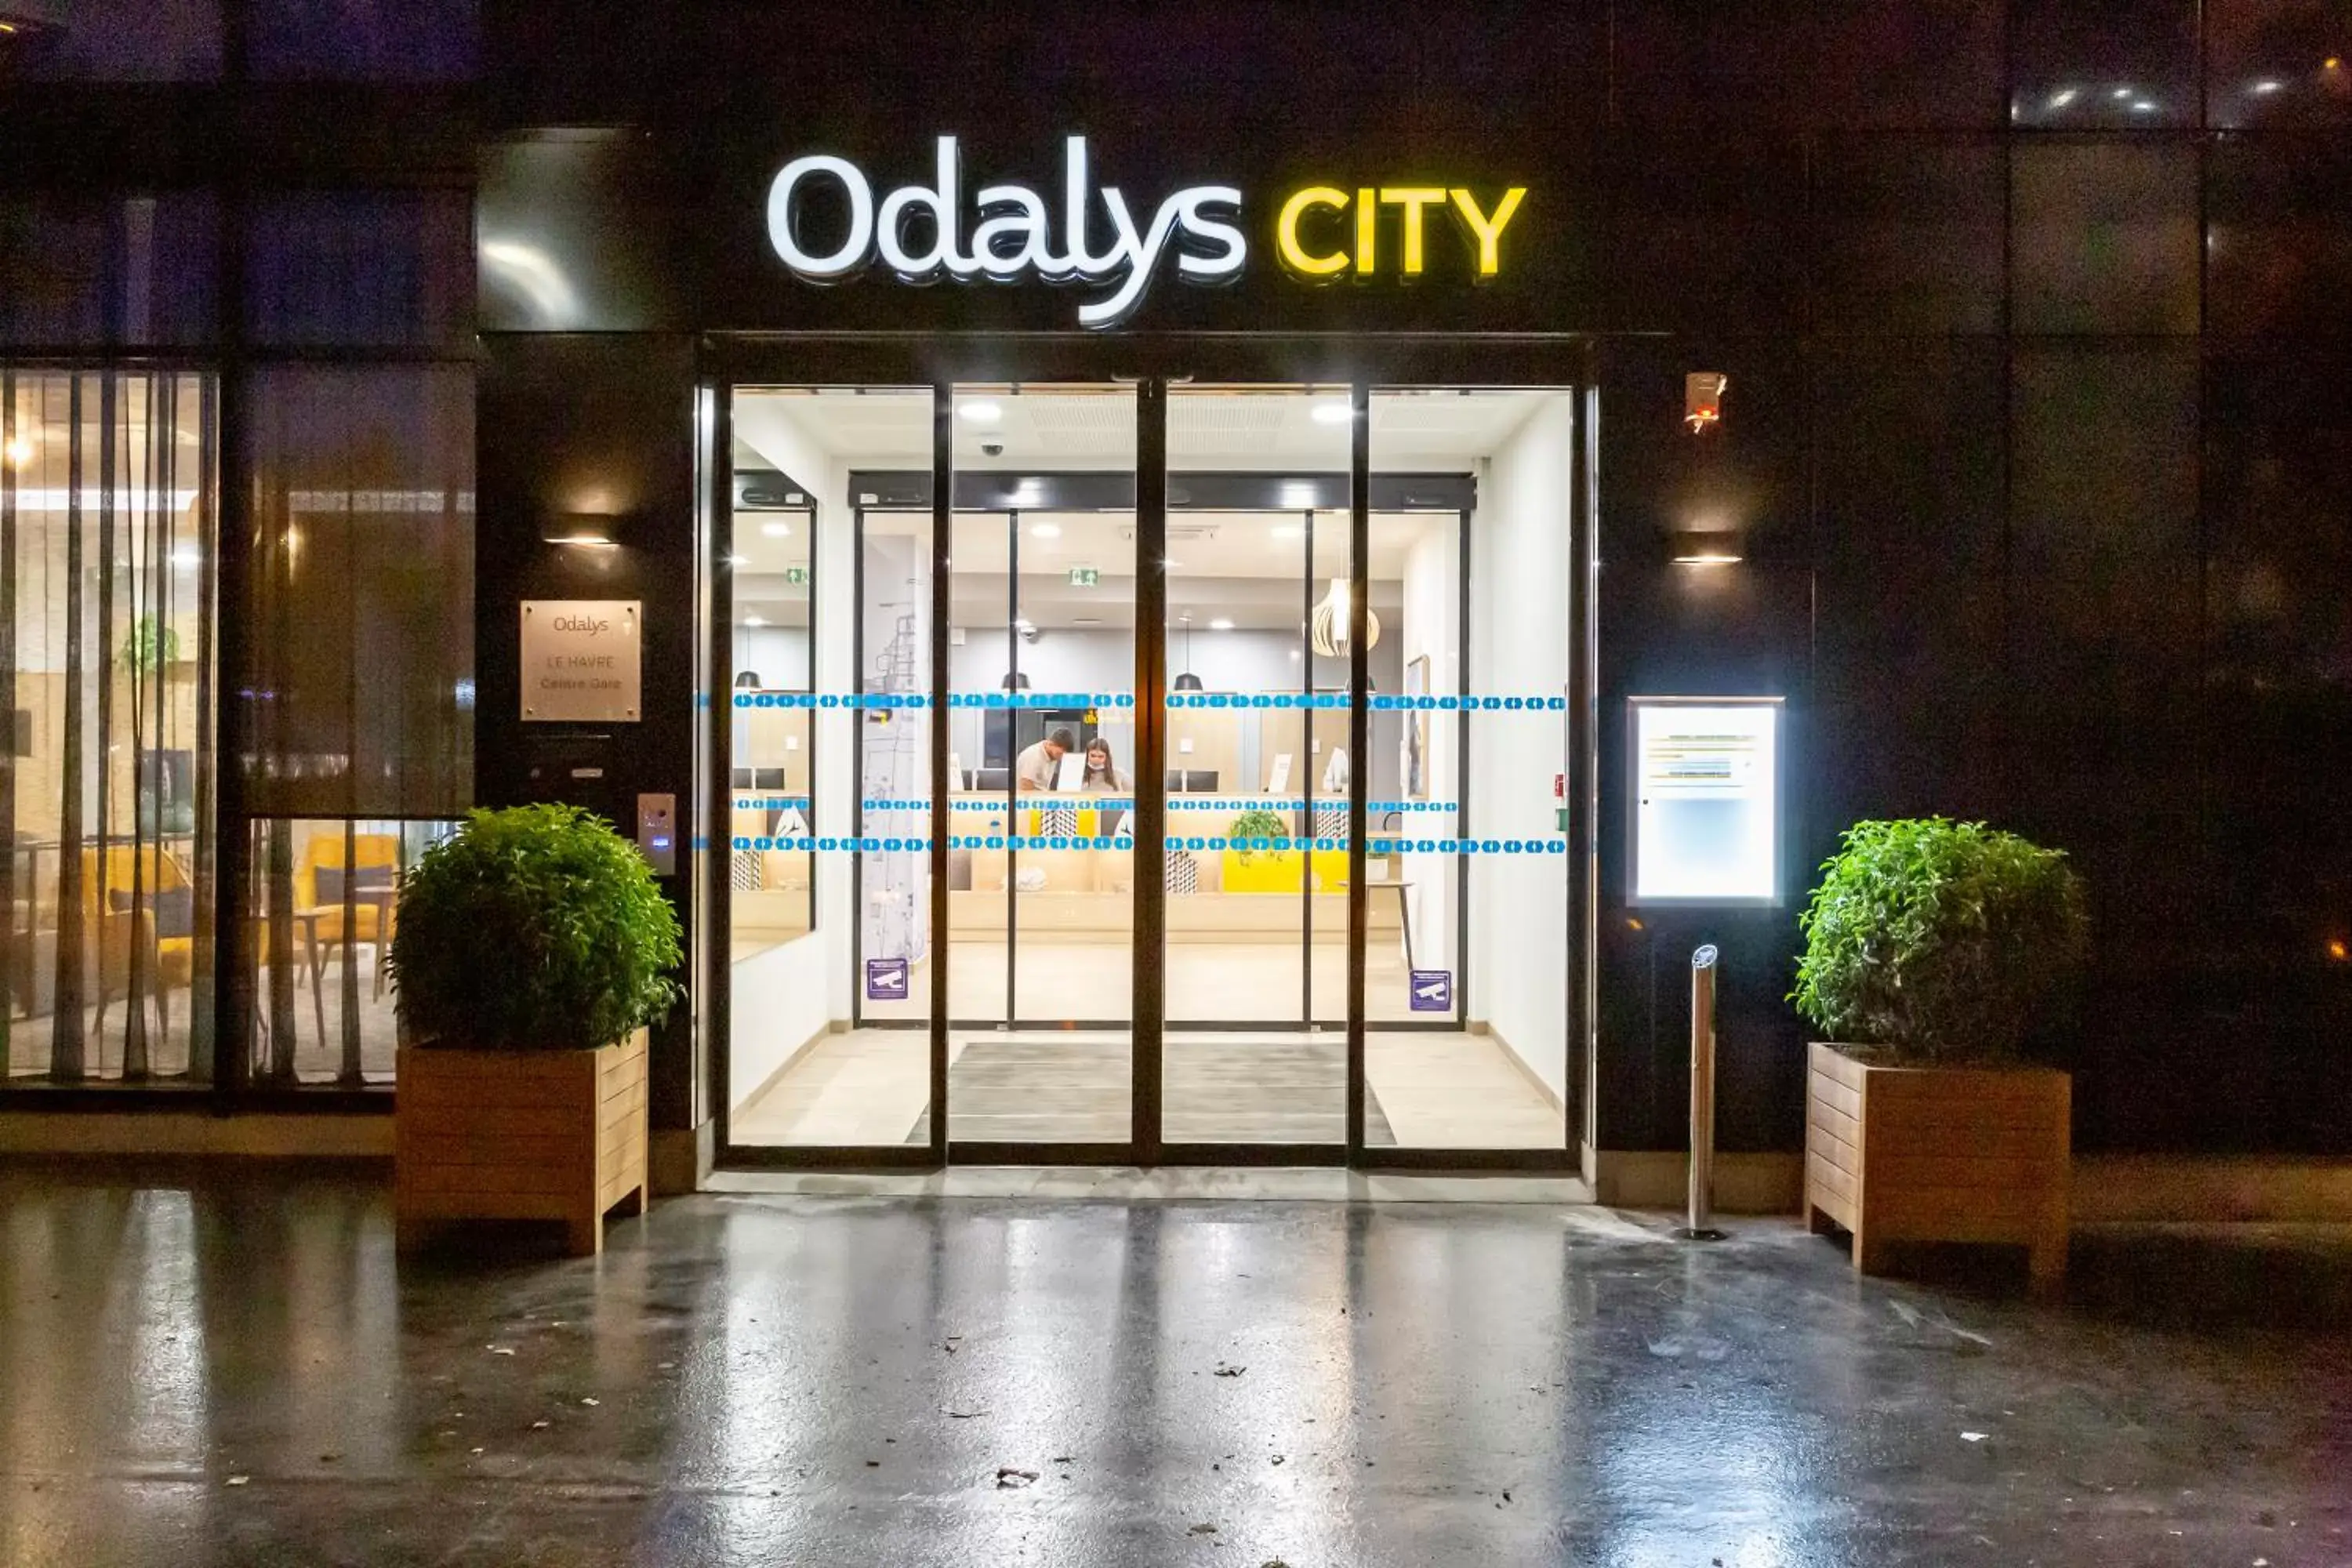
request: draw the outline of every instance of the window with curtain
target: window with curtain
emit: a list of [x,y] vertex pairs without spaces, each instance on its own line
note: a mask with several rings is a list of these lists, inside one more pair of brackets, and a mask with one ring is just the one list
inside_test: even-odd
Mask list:
[[248,751],[240,758],[250,816],[253,920],[242,962],[252,984],[251,1077],[261,1085],[331,1081],[355,1086],[389,1079],[396,1038],[383,965],[405,869],[471,801],[473,695],[473,372],[459,365],[277,366],[256,372],[248,398],[253,500],[246,665],[236,689],[247,709]]
[[37,371],[0,368],[0,686],[9,692],[0,782],[0,904],[9,926],[0,973],[0,1066],[8,1082],[209,1081],[214,1060],[215,494],[215,387],[210,376],[188,371]]

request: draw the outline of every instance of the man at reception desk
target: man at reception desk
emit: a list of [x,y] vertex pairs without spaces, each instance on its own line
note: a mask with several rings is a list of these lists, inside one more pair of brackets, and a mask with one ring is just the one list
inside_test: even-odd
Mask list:
[[1055,788],[1063,757],[1075,747],[1075,738],[1068,728],[1056,728],[1041,740],[1022,751],[1016,759],[1014,770],[1015,787],[1023,791],[1045,791]]

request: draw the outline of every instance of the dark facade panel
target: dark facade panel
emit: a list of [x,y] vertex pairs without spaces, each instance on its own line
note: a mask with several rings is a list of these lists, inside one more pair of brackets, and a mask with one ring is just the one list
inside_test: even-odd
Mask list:
[[2230,1087],[2203,1107],[2197,1125],[2241,1145],[2338,1151],[2352,1117],[2352,1075],[2344,1070],[2343,1047],[2352,1032],[2352,819],[2346,781],[2352,778],[2352,365],[2341,357],[2251,355],[2210,361],[2205,385],[2208,557],[2205,607],[2211,654],[2204,689],[2206,800],[2214,850],[2200,897],[2207,988],[2199,1000],[2216,1068]]
[[246,0],[248,69],[256,78],[379,81],[453,81],[471,79],[479,68],[479,0]]
[[1587,330],[1759,332],[1801,331],[1805,315],[1805,152],[1801,139],[1759,133],[1726,140],[1699,136],[1641,136],[1619,133],[1606,142],[1598,167],[1606,204],[1596,259],[1594,300],[1560,324]]
[[2000,123],[2002,103],[2003,8],[1958,0],[1906,0],[1864,5],[1822,5],[1806,0],[1744,0],[1722,5],[1615,5],[1612,93],[1617,117],[1633,125],[1706,125],[1740,132],[1825,125],[1889,128],[1992,128]]
[[222,0],[191,0],[162,5],[152,0],[80,0],[70,6],[36,6],[0,44],[0,83],[12,75],[33,81],[152,82],[206,82],[221,78],[225,54]]
[[2015,793],[2010,810],[2018,831],[2068,852],[2087,881],[2098,944],[2072,1039],[2079,1121],[2091,1140],[2169,1114],[2182,1130],[2197,1124],[2189,1109],[2206,1091],[2197,1068],[2210,1044],[2195,1020],[2192,953],[2207,916],[2200,895],[2209,854],[2200,798],[2198,698],[2200,670],[2197,359],[2185,349],[2068,347],[2021,352],[2016,362],[2012,408]]
[[1862,818],[1935,815],[2001,820],[2010,796],[2003,632],[2009,578],[2003,416],[2007,363],[1998,343],[1898,339],[1827,348],[1815,362],[1809,398],[1817,502],[1812,527],[1817,579],[1814,705],[1801,771],[1808,816],[1804,870],[1832,852],[1843,828]]
[[1821,333],[1992,333],[2002,330],[2004,306],[2006,161],[2000,142],[1992,137],[1852,135],[1822,136],[1812,147],[1809,185],[1811,322]]
[[2352,339],[2352,142],[2341,137],[2266,135],[2226,137],[2207,153],[2207,327],[2218,338],[2261,336],[2342,346]]
[[[1718,1018],[1719,1142],[1727,1149],[1781,1148],[1801,1134],[1801,1034],[1784,1002],[1795,948],[1794,908],[1723,912],[1631,910],[1625,901],[1625,699],[1636,695],[1778,695],[1789,699],[1792,752],[1802,757],[1811,708],[1809,602],[1811,598],[1804,354],[1795,340],[1612,344],[1601,362],[1600,839],[1598,1146],[1610,1149],[1677,1147],[1687,1125],[1688,957],[1696,944],[1713,941],[1724,952]],[[1734,530],[1749,558],[1738,567],[1716,572],[1671,564],[1670,535],[1691,526]],[[1682,426],[1683,375],[1690,370],[1718,370],[1730,377],[1722,427],[1696,438]],[[1803,886],[1795,832],[1782,851],[1791,900]]]
[[2192,127],[2200,123],[2198,0],[2012,0],[2011,119],[2015,125],[2045,129]]
[[2338,0],[2208,0],[2203,8],[2206,40],[2207,123],[2219,129],[2263,126],[2340,126],[2352,123],[2352,16]]
[[2037,333],[2194,333],[2199,328],[2199,183],[2195,149],[2182,142],[2032,141],[2012,151],[2013,328]]
[[[502,335],[487,338],[480,394],[479,516],[475,556],[478,705],[476,787],[478,800],[495,806],[551,798],[582,805],[627,826],[640,792],[693,799],[695,705],[701,654],[696,633],[695,372],[693,344],[683,337]],[[519,604],[531,598],[633,599],[642,602],[642,720],[617,725],[521,722]],[[677,1009],[656,1036],[653,1117],[656,1126],[692,1126],[697,1065],[687,1009]],[[543,535],[570,515],[609,517],[618,548],[589,551],[545,542]],[[679,875],[664,882],[692,937],[694,856],[679,856]]]
[[347,345],[462,351],[471,343],[474,298],[473,205],[463,192],[333,192],[280,194],[255,203],[246,229],[247,326],[252,342],[269,346]]

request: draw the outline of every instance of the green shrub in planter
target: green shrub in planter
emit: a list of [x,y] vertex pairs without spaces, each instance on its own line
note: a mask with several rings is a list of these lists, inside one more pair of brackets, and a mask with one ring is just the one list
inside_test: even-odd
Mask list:
[[2081,884],[2061,851],[2041,848],[2013,834],[1939,818],[1861,822],[1848,829],[1800,922],[1807,941],[1791,1001],[1832,1042],[1853,1045],[1892,1065],[1993,1063],[2014,1059],[2042,1017],[2078,973],[2086,947],[2087,923]]
[[538,805],[473,812],[458,833],[428,849],[402,882],[389,964],[403,1025],[415,1042],[496,1049],[603,1047],[663,1017],[682,993],[669,975],[683,956],[678,921],[635,847],[602,819],[572,805]]

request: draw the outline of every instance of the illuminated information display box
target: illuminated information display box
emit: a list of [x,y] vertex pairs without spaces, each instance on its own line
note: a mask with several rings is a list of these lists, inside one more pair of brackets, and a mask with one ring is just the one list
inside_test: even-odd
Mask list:
[[1633,811],[1628,902],[1636,905],[1773,905],[1781,901],[1781,797],[1779,745],[1783,702],[1778,698],[1637,697],[1630,700],[1630,798]]

